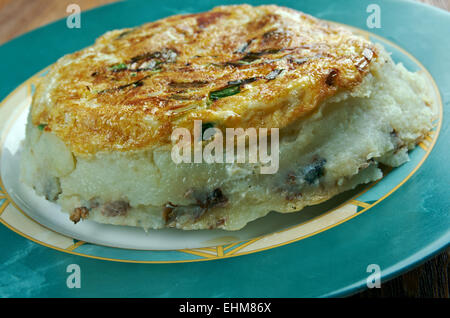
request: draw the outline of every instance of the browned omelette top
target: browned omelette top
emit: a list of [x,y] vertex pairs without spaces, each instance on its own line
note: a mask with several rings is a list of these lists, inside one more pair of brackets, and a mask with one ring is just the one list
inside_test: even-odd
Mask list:
[[111,31],[100,37],[94,45],[60,59],[38,85],[32,104],[32,123],[53,132],[65,141],[75,154],[91,154],[101,151],[121,151],[136,150],[168,143],[175,127],[192,127],[194,118],[218,127],[251,127],[282,128],[314,110],[320,102],[342,89],[350,89],[360,83],[376,53],[373,44],[345,30],[291,9],[275,6],[258,6],[241,5],[218,7],[209,12],[170,17],[132,29]]

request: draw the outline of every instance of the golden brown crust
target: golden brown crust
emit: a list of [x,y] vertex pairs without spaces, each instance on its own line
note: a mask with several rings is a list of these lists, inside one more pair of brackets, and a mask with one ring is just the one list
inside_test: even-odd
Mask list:
[[221,6],[205,13],[173,16],[132,29],[111,31],[99,38],[93,46],[64,57],[52,66],[50,71],[38,86],[33,100],[32,119],[34,125],[44,125],[64,140],[75,154],[91,154],[101,151],[124,151],[141,149],[168,143],[175,127],[192,127],[194,119],[212,122],[219,128],[230,127],[284,127],[311,112],[326,98],[335,94],[341,89],[349,89],[360,84],[377,52],[372,43],[345,30],[291,9],[275,6],[255,6]]

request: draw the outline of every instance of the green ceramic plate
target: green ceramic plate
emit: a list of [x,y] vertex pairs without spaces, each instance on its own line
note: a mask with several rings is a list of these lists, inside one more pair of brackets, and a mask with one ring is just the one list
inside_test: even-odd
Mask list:
[[[352,26],[354,31],[382,44],[393,53],[394,60],[403,63],[408,69],[425,73],[435,88],[434,97],[440,109],[433,131],[410,155],[411,161],[389,172],[378,182],[341,195],[327,203],[289,215],[271,214],[237,232],[211,231],[186,232],[173,230],[151,232],[149,236],[137,229],[84,222],[75,227],[59,212],[57,207],[36,196],[19,181],[17,163],[20,157],[20,142],[24,136],[24,125],[36,78],[45,74],[45,68],[61,56],[89,45],[100,35],[108,30],[133,26],[175,14],[205,11],[217,5],[236,3],[228,1],[184,1],[168,0],[162,5],[155,1],[131,1],[117,3],[82,13],[80,29],[69,29],[62,20],[22,36],[0,47],[3,79],[0,79],[0,97],[3,101],[0,107],[0,221],[4,226],[0,226],[0,296],[51,297],[109,296],[142,297],[278,297],[339,296],[354,293],[365,288],[369,265],[376,264],[381,270],[382,281],[399,274],[448,246],[450,240],[449,193],[450,174],[448,166],[450,131],[446,114],[450,101],[450,67],[448,33],[450,29],[450,14],[438,9],[407,1],[377,1],[381,27],[369,28],[374,8],[371,1],[334,1],[330,0],[246,2],[252,4],[274,3],[300,10],[320,18]],[[79,264],[81,271],[81,288],[68,288],[66,282],[71,264]]]

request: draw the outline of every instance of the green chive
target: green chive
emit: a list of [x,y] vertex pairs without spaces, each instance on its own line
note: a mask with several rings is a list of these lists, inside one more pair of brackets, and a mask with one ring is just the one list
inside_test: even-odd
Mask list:
[[240,85],[238,84],[236,85],[234,85],[228,86],[222,89],[210,92],[209,95],[209,99],[213,101],[218,100],[218,99],[234,95],[240,93]]
[[206,130],[210,128],[214,128],[214,124],[209,122],[205,123],[202,123],[202,136]]
[[120,34],[116,37],[116,41],[118,39],[120,39],[125,36],[129,34],[135,30],[134,27],[133,29],[125,31]]
[[109,70],[113,71],[117,71],[126,69],[129,67],[125,64],[123,63],[119,63],[121,64],[114,65],[110,67],[109,66]]
[[271,81],[269,80],[273,80],[279,76],[277,75],[279,75],[285,70],[281,69],[276,69],[272,71],[267,75],[266,74],[265,79]]
[[43,131],[47,125],[48,124],[39,124],[38,127],[39,130]]
[[205,140],[204,137],[205,131],[210,128],[214,128],[214,123],[208,122],[206,123],[202,123],[202,128],[201,139],[204,140]]

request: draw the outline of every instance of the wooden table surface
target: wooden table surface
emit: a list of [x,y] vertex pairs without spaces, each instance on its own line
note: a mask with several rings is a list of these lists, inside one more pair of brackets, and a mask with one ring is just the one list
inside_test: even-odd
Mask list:
[[[82,10],[87,10],[98,6],[117,1],[115,0],[0,0],[0,45],[5,42],[17,36],[33,29],[61,18],[67,15],[66,9],[69,4],[74,3],[78,4]],[[381,288],[368,290],[353,296],[358,298],[377,297],[442,297],[449,298],[449,289],[450,281],[449,270],[450,264],[449,260],[450,248],[419,267],[403,275],[382,284]],[[450,11],[450,0],[416,0],[433,5]]]

